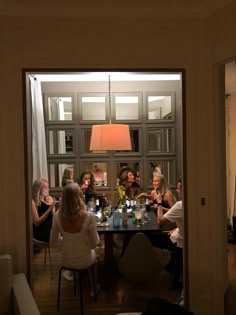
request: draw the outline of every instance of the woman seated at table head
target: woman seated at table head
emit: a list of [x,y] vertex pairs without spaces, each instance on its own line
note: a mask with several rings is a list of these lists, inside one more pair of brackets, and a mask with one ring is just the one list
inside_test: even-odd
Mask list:
[[161,175],[154,175],[153,178],[153,188],[154,188],[151,193],[151,199],[155,208],[157,208],[158,204],[158,203],[162,205],[163,211],[167,211],[176,203],[176,199],[172,192],[168,187],[166,179],[164,175],[160,174]]
[[46,242],[49,242],[50,232],[51,230],[53,214],[55,213],[55,201],[49,194],[49,188],[48,181],[43,179],[36,179],[33,184],[32,191],[32,206],[33,228],[33,237],[38,240]]
[[50,239],[50,244],[53,248],[58,246],[58,237],[61,233],[62,237],[61,250],[61,255],[62,265],[69,268],[79,268],[77,269],[87,268],[96,262],[96,256],[95,249],[99,241],[99,238],[96,227],[96,222],[94,214],[87,211],[83,199],[83,195],[82,191],[77,183],[69,183],[63,189],[62,194],[62,198],[59,209],[55,214],[53,218],[53,222]]
[[74,172],[72,168],[70,167],[66,167],[64,170],[62,180],[62,187],[63,187],[69,183],[75,182],[74,181]]
[[142,188],[141,188],[140,184],[135,181],[135,177],[134,172],[130,169],[126,169],[128,170],[123,170],[120,175],[119,181],[118,192],[119,202],[119,206],[121,205],[124,198],[124,197],[128,200],[136,200],[142,198],[143,198],[148,195],[144,192],[142,192]]
[[94,166],[94,174],[95,182],[97,186],[106,186],[107,184],[107,173],[103,171],[101,164],[102,163],[96,163]]
[[92,202],[92,206],[95,207],[96,197],[96,191],[94,174],[91,171],[87,170],[83,172],[82,172],[78,179],[77,178],[77,183],[78,183],[83,193],[84,197],[85,204],[89,203],[87,202]]

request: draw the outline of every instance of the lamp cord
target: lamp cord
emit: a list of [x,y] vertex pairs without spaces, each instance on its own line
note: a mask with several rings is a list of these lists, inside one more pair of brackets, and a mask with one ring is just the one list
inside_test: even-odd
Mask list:
[[109,101],[108,99],[109,105],[109,115],[110,125],[111,123],[111,89],[110,74],[108,77],[108,82],[109,86],[108,84],[109,96]]

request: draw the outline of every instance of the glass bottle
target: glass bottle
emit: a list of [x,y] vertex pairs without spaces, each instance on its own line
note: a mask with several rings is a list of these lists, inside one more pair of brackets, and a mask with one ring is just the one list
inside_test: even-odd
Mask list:
[[131,200],[131,204],[132,214],[132,223],[135,224],[136,222],[135,212],[136,210],[136,203],[135,205],[134,200]]
[[99,199],[96,199],[96,207],[95,210],[97,214],[99,211]]
[[125,203],[123,206],[122,204],[122,226],[127,227],[128,225],[128,216],[127,207]]
[[113,227],[116,228],[120,227],[120,214],[118,210],[119,209],[114,209],[113,214]]

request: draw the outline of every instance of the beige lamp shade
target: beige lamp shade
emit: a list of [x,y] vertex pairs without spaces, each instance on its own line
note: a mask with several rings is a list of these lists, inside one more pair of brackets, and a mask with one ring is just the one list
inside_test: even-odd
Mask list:
[[90,150],[92,151],[123,150],[131,150],[131,142],[130,138],[129,127],[128,125],[120,124],[105,124],[101,125],[95,125],[92,127],[92,131],[90,145]]

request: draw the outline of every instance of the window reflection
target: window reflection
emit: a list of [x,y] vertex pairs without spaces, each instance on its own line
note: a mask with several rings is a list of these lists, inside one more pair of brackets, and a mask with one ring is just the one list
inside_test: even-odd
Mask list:
[[73,171],[74,173],[74,166],[73,164],[51,163],[49,165],[49,175],[50,187],[54,188],[55,187],[62,187],[62,181],[63,173],[65,168],[71,168]]
[[131,161],[127,162],[118,162],[117,165],[116,170],[117,168],[117,183],[116,181],[117,186],[119,185],[119,181],[120,175],[123,171],[129,170],[129,169],[134,172],[135,177],[137,182],[140,183],[141,178],[140,177],[140,162],[136,161]]
[[81,167],[82,171],[88,170],[92,172],[93,172],[96,186],[98,186],[103,187],[108,185],[108,163],[106,162],[99,162],[101,161],[95,162],[94,161],[92,162],[81,163]]
[[106,100],[105,96],[83,96],[81,97],[82,109],[82,120],[89,121],[93,120],[92,121],[96,120],[97,121],[101,121],[106,119]]
[[175,176],[176,165],[175,160],[165,160],[159,159],[161,160],[157,160],[149,161],[148,163],[149,183],[151,186],[152,184],[154,175],[158,175],[163,174],[166,178],[168,184],[171,185],[175,185],[176,181],[176,174]]
[[148,139],[147,143],[148,147],[148,152],[156,152],[169,153],[174,152],[174,128],[151,128],[147,130],[148,135]]
[[53,129],[55,130],[49,130],[48,144],[49,148],[49,154],[72,154],[73,152],[73,135],[72,130],[57,130]]
[[72,97],[56,96],[51,96],[47,98],[48,107],[47,105],[48,112],[48,120],[51,121],[71,121],[72,119]]
[[173,119],[172,99],[172,95],[165,96],[167,95],[149,95],[147,98],[148,120],[160,120],[164,119],[166,120]]
[[126,95],[122,96],[121,95],[119,96],[115,96],[115,102],[114,100],[115,106],[115,110],[116,114],[115,119],[118,120],[138,120],[139,118],[139,96],[134,95],[130,96]]

